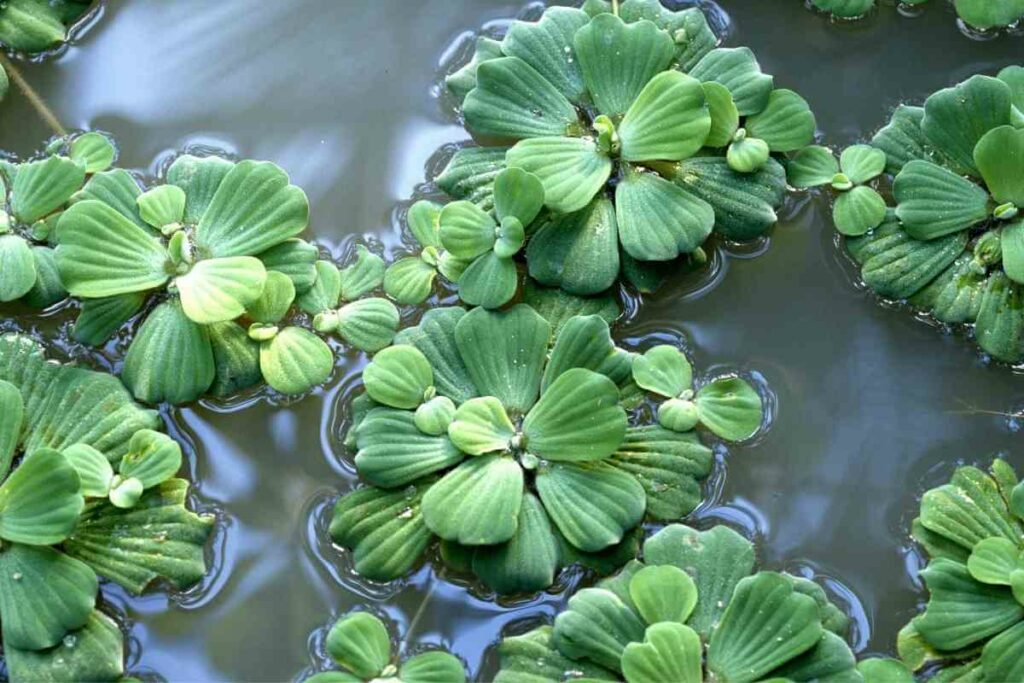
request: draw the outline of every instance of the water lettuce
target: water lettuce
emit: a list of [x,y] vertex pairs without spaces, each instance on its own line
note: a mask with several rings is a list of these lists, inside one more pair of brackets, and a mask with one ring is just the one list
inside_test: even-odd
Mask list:
[[[953,0],[952,4],[959,18],[968,26],[974,29],[984,31],[1015,26],[1024,16],[1024,0]],[[820,10],[842,19],[858,19],[870,12],[876,6],[876,0],[811,0],[811,5]],[[902,0],[902,4],[913,6],[926,4],[929,0]]]

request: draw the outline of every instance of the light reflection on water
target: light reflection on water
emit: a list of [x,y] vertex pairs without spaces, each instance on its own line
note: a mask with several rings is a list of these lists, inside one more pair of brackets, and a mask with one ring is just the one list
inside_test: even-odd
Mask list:
[[[869,294],[851,284],[849,265],[833,245],[827,208],[819,197],[794,197],[772,237],[755,248],[718,245],[703,275],[679,279],[632,311],[617,337],[626,345],[682,342],[700,373],[757,372],[777,400],[771,428],[755,444],[719,450],[708,502],[693,517],[699,527],[725,521],[755,540],[764,566],[819,574],[853,613],[858,647],[891,653],[896,631],[917,605],[913,573],[919,562],[906,533],[920,492],[948,477],[957,461],[983,461],[996,451],[1013,451],[1017,421],[995,413],[1024,405],[1019,377],[981,361],[957,336],[943,336],[901,311],[879,307]],[[412,193],[438,171],[444,158],[436,149],[464,141],[451,100],[440,94],[438,70],[464,47],[468,29],[500,30],[524,5],[512,0],[375,0],[296,0],[288,3],[187,0],[110,0],[97,27],[55,61],[23,68],[66,126],[109,129],[121,143],[122,163],[154,175],[174,150],[200,144],[281,164],[311,197],[314,234],[337,258],[350,251],[358,237],[390,252],[402,248],[398,220]],[[583,574],[567,571],[557,592],[501,606],[459,581],[439,580],[427,565],[406,581],[380,587],[358,578],[324,533],[335,497],[355,484],[350,454],[343,452],[344,403],[356,390],[364,356],[345,355],[327,388],[299,402],[243,397],[229,406],[204,404],[171,413],[171,430],[186,440],[198,498],[228,520],[216,537],[212,577],[184,596],[133,599],[111,588],[111,602],[126,609],[140,646],[139,666],[185,680],[287,680],[307,667],[331,617],[368,601],[395,621],[402,635],[427,594],[430,598],[411,640],[451,647],[478,672],[486,649],[504,629],[522,630],[554,615]],[[884,8],[862,23],[836,25],[806,11],[797,0],[723,0],[732,20],[730,45],[749,44],[779,83],[807,95],[828,143],[845,144],[870,136],[897,103],[1019,59],[1021,40],[966,41],[943,3],[933,3],[912,20]],[[0,120],[0,148],[27,155],[50,134],[16,93],[11,95]],[[50,331],[67,316],[60,311],[21,323]]]

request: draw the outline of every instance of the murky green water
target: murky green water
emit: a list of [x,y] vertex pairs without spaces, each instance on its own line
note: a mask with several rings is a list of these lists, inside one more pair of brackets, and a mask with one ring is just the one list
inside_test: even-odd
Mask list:
[[[884,308],[852,282],[852,271],[834,244],[825,202],[797,197],[765,247],[722,256],[720,277],[710,282],[675,282],[650,300],[619,333],[623,340],[658,334],[685,338],[699,369],[721,365],[760,372],[777,396],[777,419],[760,443],[728,453],[718,505],[701,509],[699,521],[726,518],[756,534],[766,564],[836,577],[855,593],[850,606],[858,620],[857,643],[867,651],[891,652],[898,628],[913,612],[919,597],[908,570],[917,565],[908,548],[907,529],[919,493],[948,475],[959,460],[983,460],[1000,451],[1022,466],[1017,422],[994,413],[1024,408],[1024,381],[1006,368],[989,366],[956,335],[940,333],[900,310]],[[110,0],[97,26],[61,59],[23,69],[66,127],[107,129],[120,140],[122,165],[151,170],[174,149],[205,144],[282,164],[311,197],[315,236],[339,255],[358,238],[397,245],[394,211],[425,178],[435,149],[466,137],[437,93],[440,61],[466,30],[514,16],[523,4],[501,0],[257,0]],[[352,469],[340,446],[341,399],[354,388],[363,358],[349,357],[323,392],[289,405],[202,406],[168,413],[174,431],[193,444],[189,463],[200,499],[221,510],[226,523],[215,544],[215,571],[203,586],[178,599],[114,597],[134,624],[136,668],[156,670],[172,680],[288,681],[310,663],[310,634],[338,612],[370,599],[406,628],[427,597],[413,639],[449,645],[484,679],[484,651],[511,621],[553,614],[564,598],[557,594],[499,607],[463,586],[437,581],[427,568],[402,585],[374,586],[355,579],[342,556],[325,542],[326,512],[337,493],[354,485]],[[974,42],[959,34],[950,10],[938,2],[912,20],[887,7],[863,23],[835,25],[805,10],[799,0],[721,0],[732,19],[731,45],[749,44],[779,83],[808,97],[828,144],[844,145],[869,136],[900,100],[915,100],[978,71],[992,71],[1021,59],[1024,38]],[[13,96],[0,119],[0,148],[28,154],[50,133],[21,98]],[[60,324],[55,320],[22,319],[24,326]]]

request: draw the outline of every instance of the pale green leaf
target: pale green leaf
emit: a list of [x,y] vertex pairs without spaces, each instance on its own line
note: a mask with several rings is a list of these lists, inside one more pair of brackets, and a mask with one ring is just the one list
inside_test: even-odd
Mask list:
[[739,127],[739,114],[730,92],[725,86],[713,81],[702,83],[711,119],[711,128],[705,143],[709,147],[726,147],[734,136]]
[[618,128],[621,144],[621,158],[628,161],[667,160],[675,161],[690,157],[703,147],[711,129],[711,116],[705,97],[704,89],[699,81],[678,71],[667,71],[658,74],[649,81],[629,108]]
[[305,292],[297,296],[297,302],[301,310],[311,315],[315,315],[334,308],[339,304],[341,296],[341,277],[340,272],[336,265],[329,261],[319,260],[315,263],[316,278],[313,285]]
[[548,588],[554,581],[560,562],[559,546],[549,519],[539,500],[532,493],[525,493],[520,510],[515,534],[509,541],[493,548],[482,548],[473,553],[472,569],[486,585],[500,594],[511,594],[535,592]]
[[69,146],[69,155],[71,160],[83,166],[87,174],[92,174],[107,170],[114,162],[116,155],[116,150],[110,139],[104,133],[90,132],[76,137]]
[[621,656],[628,644],[643,641],[645,626],[636,614],[611,591],[595,588],[585,588],[569,599],[568,608],[556,617],[552,639],[553,643],[561,653],[573,659],[589,661],[613,671],[621,671]]
[[415,415],[409,412],[380,407],[370,411],[359,424],[355,431],[357,450],[355,464],[361,476],[372,484],[388,488],[403,486],[418,480],[425,476],[445,469],[460,462],[465,457],[447,436],[425,434],[417,427]]
[[799,189],[817,187],[830,184],[835,176],[839,171],[839,165],[831,150],[826,147],[814,145],[800,150],[790,161],[787,166],[787,175],[789,183]]
[[1011,126],[1001,126],[991,130],[980,139],[973,153],[974,161],[992,196],[998,204],[1009,203],[1024,208],[1024,129],[1018,129]]
[[685,355],[676,347],[665,345],[659,345],[634,358],[632,366],[632,375],[634,380],[641,388],[664,397],[676,397],[692,387],[692,368]]
[[627,683],[701,683],[703,648],[698,634],[691,628],[678,623],[658,623],[647,628],[643,643],[631,643],[625,648],[622,658],[622,669]]
[[310,290],[316,281],[318,276],[316,265],[319,255],[319,250],[317,246],[301,239],[296,238],[287,240],[257,255],[264,265],[268,272],[277,272],[286,275],[292,282],[297,293],[304,293]]
[[413,409],[432,397],[430,393],[433,388],[433,372],[428,360],[416,347],[408,345],[396,345],[384,349],[378,353],[363,372],[363,381],[370,396],[378,403],[400,409]]
[[13,234],[0,234],[0,302],[10,302],[21,298],[30,292],[37,282],[37,273],[35,261],[29,243],[20,236]]
[[29,453],[0,486],[0,538],[11,542],[33,545],[53,545],[61,542],[73,531],[84,504],[78,473],[59,451],[47,449],[40,449]]
[[397,334],[395,340],[397,344],[408,344],[417,348],[428,360],[434,374],[434,382],[439,394],[450,397],[457,405],[478,394],[457,346],[455,328],[466,314],[466,310],[459,307],[445,307],[430,310],[425,313],[417,326],[404,329]]
[[578,61],[573,56],[573,37],[579,29],[588,23],[589,17],[579,9],[565,7],[550,7],[544,11],[537,22],[514,21],[501,44],[502,51],[508,56],[520,58],[532,67],[571,102],[579,102],[585,93],[583,78]]
[[573,125],[578,125],[577,111],[559,90],[526,62],[516,57],[504,57],[483,62],[477,69],[477,85],[465,98],[463,109],[467,128],[477,135],[508,139],[519,139],[544,136],[562,136]]
[[887,214],[887,207],[883,198],[876,190],[867,186],[857,186],[846,192],[840,194],[836,199],[833,211],[833,219],[837,230],[842,234],[848,236],[859,236],[875,229],[883,223]]
[[988,194],[981,188],[959,175],[930,162],[915,160],[907,163],[896,177],[893,184],[893,194],[897,202],[896,213],[908,233],[914,238],[926,240],[967,229],[987,219],[990,212]]
[[44,650],[24,650],[7,646],[4,652],[9,674],[12,680],[30,680],[36,683],[65,683],[69,681],[110,681],[123,680],[125,651],[124,635],[118,623],[97,610],[93,610],[86,625],[71,633],[54,647]]
[[608,671],[589,662],[570,659],[559,652],[552,643],[552,626],[541,626],[521,636],[511,636],[502,639],[498,648],[501,667],[495,679],[495,683],[542,683],[548,681],[570,680],[572,676],[579,674],[586,680],[616,680],[615,676]]
[[979,140],[991,129],[1010,123],[1010,115],[1012,94],[1008,85],[997,79],[987,76],[977,75],[953,87],[940,90],[929,96],[925,103],[921,128],[932,145],[938,148],[949,162],[949,168],[956,173],[977,176],[978,170],[974,163],[973,152]]
[[698,389],[695,401],[702,423],[719,437],[729,441],[742,441],[754,435],[760,427],[763,418],[762,401],[755,388],[743,379],[733,377],[714,380]]
[[448,429],[448,436],[458,449],[470,455],[482,455],[488,453],[504,451],[510,448],[516,430],[499,401],[492,397],[478,397],[470,400],[459,406]]
[[254,257],[241,256],[204,260],[197,263],[184,275],[178,277],[173,281],[180,295],[182,308],[186,315],[195,322],[204,325],[233,320],[246,312],[246,308],[257,301],[262,293],[267,280],[267,273],[262,263]]
[[629,170],[616,188],[616,213],[620,240],[625,251],[635,259],[645,261],[667,261],[681,254],[690,253],[702,244],[711,232],[715,222],[714,210],[709,204],[685,189],[655,174]]
[[[500,223],[509,217],[515,217],[524,228],[532,223],[544,205],[544,186],[538,177],[519,168],[512,167],[504,170],[496,176],[494,184],[494,193],[495,215]],[[456,256],[463,256],[456,252]]]
[[76,191],[80,189],[85,181],[85,168],[66,157],[58,156],[50,156],[45,159],[17,165],[18,172],[11,185],[9,201],[11,212],[18,221],[25,224],[32,224],[63,207]]
[[886,158],[884,152],[869,145],[852,145],[843,150],[840,159],[840,166],[842,173],[846,175],[853,184],[859,185],[867,182],[882,174],[886,167]]
[[342,339],[354,347],[365,352],[375,352],[390,344],[399,326],[400,318],[397,308],[388,300],[376,297],[350,302],[337,310],[337,332]]
[[681,569],[670,565],[648,566],[635,573],[629,583],[629,592],[632,603],[640,615],[648,625],[666,622],[686,623],[698,600],[697,589],[693,579]]
[[490,251],[495,245],[497,224],[492,216],[471,202],[465,201],[456,201],[445,206],[439,217],[440,240],[446,250],[461,259],[473,259]]
[[281,331],[268,342],[261,345],[260,352],[260,367],[267,384],[277,391],[285,394],[294,395],[301,394],[325,382],[333,372],[335,359],[332,350],[321,338],[305,329],[297,327],[287,327]]
[[454,655],[440,650],[432,650],[414,655],[400,664],[398,673],[399,679],[404,683],[466,683],[465,665]]
[[413,256],[400,259],[389,265],[385,273],[383,284],[384,290],[390,297],[400,304],[411,305],[417,305],[423,303],[432,293],[437,270],[418,256]]
[[707,53],[689,72],[691,76],[701,81],[713,81],[724,85],[731,93],[740,115],[747,116],[759,113],[767,107],[773,87],[773,77],[762,73],[754,53],[747,46],[737,48],[717,48]]
[[149,190],[137,197],[138,212],[141,218],[149,225],[158,230],[181,223],[184,217],[186,198],[185,192],[180,188],[174,185],[160,185]]
[[775,154],[797,151],[813,142],[817,126],[816,119],[806,100],[794,91],[786,89],[776,89],[770,93],[766,107],[761,111],[747,118],[744,126],[750,136],[763,140]]
[[465,461],[432,486],[423,497],[423,512],[425,524],[439,537],[466,545],[492,545],[510,540],[516,531],[518,517],[524,494],[524,473],[518,463],[510,457],[497,455],[483,455]]
[[563,461],[583,461],[604,459],[613,453],[623,440],[627,424],[625,412],[618,403],[618,390],[615,384],[605,376],[583,368],[573,368],[562,373],[545,390],[540,399],[527,415],[522,427],[530,452],[542,458]]
[[540,178],[544,188],[546,207],[560,213],[571,213],[585,208],[605,185],[609,178],[613,167],[611,159],[600,151],[592,140],[578,138],[556,137],[539,137],[518,142],[507,154],[507,165],[524,169]]
[[391,661],[391,640],[387,628],[379,618],[366,612],[355,612],[339,619],[331,628],[326,637],[325,646],[328,654],[337,664],[364,679],[377,678]]
[[85,444],[75,444],[61,451],[65,458],[74,468],[79,476],[81,494],[87,498],[104,498],[108,495],[114,475],[114,471],[110,463],[105,456],[94,448]]
[[982,540],[973,548],[967,563],[968,570],[973,578],[981,583],[1007,586],[1011,585],[1010,574],[1018,569],[1018,561],[1021,551],[1017,544],[1010,540],[1002,537],[994,537]]
[[340,296],[343,301],[353,301],[365,295],[381,286],[385,272],[385,262],[381,257],[371,252],[363,245],[357,245],[355,259],[348,265],[340,270]]
[[268,271],[262,291],[258,298],[248,304],[245,312],[246,316],[256,322],[267,324],[274,324],[280,322],[287,314],[290,309],[295,298],[295,287],[290,278],[285,274],[274,271]]
[[608,197],[597,196],[581,211],[564,215],[554,215],[540,226],[527,245],[526,255],[530,276],[539,282],[572,294],[583,296],[592,295],[608,290],[616,281],[620,270],[619,239],[614,205]]

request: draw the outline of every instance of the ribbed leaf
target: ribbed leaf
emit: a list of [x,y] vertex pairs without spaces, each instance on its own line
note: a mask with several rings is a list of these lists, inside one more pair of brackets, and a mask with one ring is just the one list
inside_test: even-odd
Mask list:
[[211,325],[207,327],[213,352],[216,377],[209,391],[212,395],[223,397],[232,395],[256,385],[263,380],[259,360],[259,344],[252,340],[241,326],[233,322],[228,322]]
[[979,312],[987,276],[976,273],[971,267],[973,259],[970,254],[964,254],[945,270],[930,284],[908,300],[912,305],[929,310],[936,319],[948,323],[961,323],[972,322]]
[[428,481],[392,492],[373,488],[361,489],[343,496],[336,505],[330,527],[330,533],[335,542],[351,550],[356,571],[367,578],[378,581],[390,581],[408,572],[419,560],[433,536],[424,523],[420,508],[423,492],[433,481]]
[[80,491],[85,498],[105,498],[109,494],[114,471],[110,463],[104,455],[90,446],[83,444],[75,444],[61,451],[65,458],[78,473],[80,482]]
[[71,633],[55,647],[43,651],[23,650],[7,646],[4,652],[9,674],[12,680],[29,680],[39,683],[65,683],[69,681],[119,681],[124,674],[124,636],[118,623],[97,610],[93,610],[86,625]]
[[875,4],[875,0],[811,0],[814,6],[823,11],[830,12],[837,17],[848,19],[852,19],[860,17],[873,8]]
[[267,384],[281,393],[293,395],[301,394],[325,382],[334,370],[334,356],[332,350],[321,338],[305,329],[297,327],[289,327],[282,330],[271,340],[261,345],[260,354],[260,367]]
[[364,370],[363,379],[367,392],[376,402],[399,409],[413,409],[432,396],[427,394],[433,386],[433,376],[432,369],[427,359],[416,347],[409,345],[397,345],[381,350]]
[[235,166],[233,162],[214,156],[201,158],[190,155],[185,155],[176,159],[169,168],[167,174],[167,182],[184,190],[186,195],[185,221],[190,224],[198,224],[205,214],[222,182]]
[[756,58],[751,50],[745,46],[737,48],[716,48],[705,55],[689,72],[691,76],[701,81],[715,81],[728,88],[741,116],[748,116],[761,112],[767,107],[773,87],[773,77],[762,73]]
[[538,397],[547,350],[551,335],[551,326],[528,306],[519,305],[502,312],[493,312],[480,308],[472,310],[461,319],[455,329],[455,340],[468,374],[479,394],[497,397],[512,417],[525,414],[531,408]]
[[61,542],[73,531],[84,504],[77,472],[58,450],[40,449],[30,453],[0,487],[0,539],[32,545],[53,545]]
[[306,293],[316,282],[318,274],[316,266],[319,255],[319,249],[314,245],[301,239],[290,239],[261,253],[257,257],[264,265],[268,272],[277,272],[286,275],[292,282],[297,293]]
[[426,524],[434,533],[446,540],[455,541],[463,545],[492,545],[510,540],[515,533],[524,492],[524,472],[513,458],[495,455],[486,455],[468,459],[432,486],[423,497],[423,513]]
[[655,174],[628,169],[616,188],[616,212],[619,235],[623,248],[633,258],[643,261],[666,261],[693,251],[705,241],[715,224],[715,214],[712,206],[691,192]]
[[35,261],[29,243],[20,236],[13,234],[0,234],[0,303],[14,301],[29,293],[36,283],[37,275]]
[[507,154],[508,166],[521,168],[537,176],[544,186],[546,206],[559,213],[570,213],[584,209],[605,185],[612,171],[612,160],[601,152],[592,140],[580,138],[554,137],[539,137],[518,142]]
[[683,353],[677,348],[667,345],[660,345],[650,349],[641,356],[635,357],[632,366],[632,375],[634,380],[641,388],[664,397],[675,397],[692,387],[692,367]]
[[618,277],[619,267],[618,232],[614,206],[610,199],[599,195],[580,211],[570,214],[553,216],[539,228],[529,241],[526,253],[530,275],[539,282],[581,296],[596,294],[610,288]]
[[341,277],[339,269],[331,261],[318,260],[315,264],[316,278],[312,287],[297,297],[297,303],[302,310],[310,315],[314,315],[334,308],[339,304],[341,295]]
[[990,193],[997,203],[1011,203],[1019,207],[1024,206],[1024,130],[1017,129],[1012,126],[1001,126],[991,130],[980,139],[973,153],[975,164],[986,184]]
[[1003,680],[1010,681],[1024,679],[1024,623],[1020,623],[995,637],[985,645],[982,654],[982,663],[985,679],[994,681]]
[[556,617],[552,641],[560,652],[574,659],[585,660],[614,671],[621,671],[621,656],[628,644],[643,641],[645,626],[636,614],[612,592],[597,588],[588,588],[580,591],[569,600],[567,609]]
[[472,563],[473,572],[489,587],[499,593],[505,595],[536,592],[548,588],[553,583],[560,564],[559,545],[547,515],[540,502],[533,494],[527,493],[523,498],[515,534],[510,540],[494,548],[481,548],[474,553]]
[[341,299],[345,301],[353,301],[380,287],[383,282],[385,270],[384,260],[379,256],[370,252],[364,245],[357,245],[355,259],[348,265],[340,270]]
[[639,524],[644,514],[645,500],[643,489],[633,476],[600,462],[587,463],[555,463],[538,471],[536,479],[537,490],[546,509],[559,530],[574,547],[587,552],[598,552],[621,541],[627,531]]
[[448,435],[452,442],[460,451],[472,455],[480,455],[509,449],[516,431],[499,400],[492,397],[478,397],[470,400],[459,406],[448,429]]
[[702,679],[702,663],[703,651],[700,638],[692,628],[676,623],[658,623],[647,628],[643,643],[631,643],[625,648],[622,658],[622,668],[627,683],[660,683],[668,681],[679,683],[700,683]]
[[632,604],[643,619],[649,625],[666,622],[686,623],[698,600],[697,589],[693,579],[682,570],[671,565],[646,566],[634,574],[629,583],[629,592]]
[[862,144],[851,146],[843,150],[840,159],[840,166],[841,170],[853,184],[858,185],[865,183],[882,174],[886,166],[886,160],[884,152],[871,146]]
[[85,169],[67,157],[51,156],[46,159],[18,165],[18,172],[12,183],[10,193],[10,208],[15,218],[22,223],[31,224],[45,217],[64,206],[75,192],[81,188],[85,180]]
[[1013,99],[1013,106],[1024,113],[1024,66],[1014,65],[1003,68],[998,74],[997,78],[1005,83],[1010,87]]
[[144,291],[161,287],[167,282],[170,272],[169,254],[150,233],[134,224],[114,209],[98,201],[90,200],[77,203],[62,214],[58,227],[60,241],[55,256],[65,286],[72,295],[88,298],[99,298]]
[[1024,16],[1024,3],[1019,0],[1006,0],[1002,2],[986,2],[982,0],[955,0],[954,4],[958,15],[962,20],[972,27],[983,30],[999,27],[1005,27],[1015,23]]
[[130,173],[121,168],[94,174],[81,190],[74,195],[75,202],[87,200],[98,200],[108,205],[133,223],[149,231],[153,229],[140,217],[137,199],[142,192],[138,180]]
[[211,515],[198,515],[186,508],[189,483],[181,479],[171,479],[146,491],[131,509],[120,509],[103,500],[87,503],[78,526],[64,546],[67,553],[87,563],[99,574],[118,583],[133,594],[140,594],[155,581],[167,581],[178,590],[188,589],[200,581],[206,573],[205,546],[216,522]]
[[568,319],[560,329],[545,369],[542,384],[542,391],[546,390],[557,378],[567,371],[574,368],[583,368],[607,376],[618,385],[628,378],[628,362],[624,372],[617,372],[620,366],[619,357],[621,351],[615,347],[607,322],[598,315],[579,315]]
[[490,251],[494,246],[496,238],[495,232],[497,225],[493,217],[469,201],[456,201],[445,206],[439,217],[440,240],[445,249],[458,258],[473,259]]
[[995,482],[985,472],[973,467],[962,467],[957,469],[949,483],[926,492],[921,499],[921,523],[927,529],[969,550],[986,538],[1001,537],[1015,543],[1019,542],[1022,532],[1020,524],[1011,517]]
[[646,85],[629,108],[618,128],[621,144],[621,157],[626,161],[667,160],[677,161],[692,156],[704,145],[711,128],[711,117],[703,89],[699,81],[677,71],[668,71],[657,74]]
[[393,339],[400,321],[399,314],[393,303],[385,299],[375,297],[356,301],[344,305],[337,312],[337,331],[343,340],[361,351],[374,352],[387,346]]
[[771,151],[767,143],[762,140],[752,137],[746,137],[745,131],[729,145],[726,157],[729,167],[737,172],[745,174],[754,172],[764,167],[771,155]]
[[303,232],[308,225],[309,205],[305,193],[299,188],[291,184],[286,173],[273,163],[246,160],[236,164],[224,175],[198,224],[195,235],[196,245],[200,252],[215,258],[239,256],[254,256]]
[[897,203],[896,213],[909,234],[918,239],[930,239],[969,228],[988,218],[990,207],[988,194],[978,186],[953,172],[926,161],[910,161],[894,179],[893,190]]
[[63,285],[56,262],[54,251],[47,246],[34,246],[31,250],[36,274],[34,286],[24,295],[22,300],[27,306],[39,310],[45,309],[58,303],[66,298],[68,294]]
[[465,665],[455,655],[442,651],[436,650],[421,653],[413,656],[406,660],[400,665],[398,675],[400,680],[405,683],[466,683]]
[[436,185],[447,194],[456,199],[463,199],[471,201],[485,210],[490,210],[493,206],[493,188],[494,178],[505,166],[506,147],[466,147],[457,151],[442,173],[435,180]]
[[578,117],[575,109],[559,90],[526,62],[516,57],[504,57],[483,62],[477,69],[477,85],[465,98],[463,109],[467,128],[475,134],[508,139],[564,135],[571,125],[578,125]]
[[1012,281],[1001,272],[996,271],[991,273],[982,296],[982,300],[975,324],[975,336],[980,348],[998,360],[1010,363],[1018,363],[1024,356],[1024,294],[1021,290],[1021,286]]
[[325,645],[328,654],[337,664],[364,679],[377,678],[391,662],[391,640],[387,628],[379,618],[366,612],[355,612],[340,619],[332,626],[327,635]]
[[505,55],[522,59],[532,67],[571,102],[579,102],[585,92],[583,78],[578,61],[572,57],[573,39],[574,34],[590,20],[584,12],[574,8],[550,7],[541,16],[537,22],[514,21],[500,46]]
[[867,186],[857,186],[837,197],[833,211],[833,217],[836,228],[842,234],[848,236],[859,236],[873,230],[883,223],[887,214],[887,208],[885,201],[877,191]]
[[711,128],[705,143],[709,147],[726,147],[734,136],[739,127],[739,115],[731,94],[727,88],[719,83],[709,81],[702,84],[711,119]]
[[[818,642],[816,646],[772,672],[771,676],[796,681],[831,680],[841,680],[860,681],[856,674],[857,659],[843,637],[826,631]],[[882,679],[890,683],[908,683],[889,670],[892,678]],[[912,679],[907,671],[907,678]]]
[[295,298],[295,289],[291,279],[286,275],[279,272],[266,272],[266,277],[262,292],[259,297],[247,305],[245,313],[251,319],[262,324],[275,324],[281,321],[290,310]]
[[1018,569],[1018,558],[1020,550],[1015,542],[1002,537],[995,537],[982,540],[973,548],[967,563],[968,571],[974,579],[984,584],[1010,586],[1010,574]]
[[91,346],[100,346],[112,336],[141,309],[147,295],[142,291],[110,297],[83,300],[72,334],[76,341]]
[[422,303],[429,297],[433,290],[433,284],[438,270],[417,256],[413,256],[400,259],[391,264],[386,270],[383,283],[384,290],[389,296],[400,304],[409,305],[417,305]]
[[361,476],[372,484],[386,488],[394,488],[414,482],[429,474],[443,470],[460,462],[465,457],[446,435],[432,436],[423,433],[416,427],[414,415],[410,412],[385,408],[375,408],[368,413],[356,429],[356,441],[358,449],[355,459],[356,466]]
[[551,680],[567,680],[578,674],[587,680],[616,680],[615,676],[606,670],[589,662],[572,660],[561,654],[552,644],[552,626],[541,626],[521,636],[503,637],[498,648],[501,668],[495,679],[495,683],[538,683]]
[[772,152],[781,153],[797,151],[813,142],[817,126],[815,117],[806,100],[794,91],[785,89],[777,89],[770,93],[766,107],[761,111],[747,118],[744,125],[749,135],[762,140],[767,143]]
[[803,189],[828,185],[839,171],[839,165],[831,150],[826,147],[814,145],[806,147],[798,152],[790,161],[787,167],[787,177],[790,184],[797,188]]
[[0,482],[4,479],[8,473],[20,441],[23,424],[24,412],[24,405],[21,394],[17,387],[0,379]]
[[887,172],[894,175],[900,171],[907,162],[915,159],[939,161],[941,155],[932,147],[921,128],[924,112],[923,107],[915,107],[900,105],[895,110],[889,123],[875,134],[870,144],[886,153],[887,164],[886,168]]
[[496,59],[504,56],[502,49],[502,43],[485,36],[477,36],[474,52],[469,62],[453,73],[447,76],[445,80],[446,85],[461,101],[476,85],[476,74],[479,64],[492,59]]
[[162,483],[175,475],[181,467],[182,455],[180,445],[167,435],[151,430],[141,430],[132,437],[128,453],[121,460],[117,471],[124,477],[131,477],[139,480],[147,489]]
[[967,233],[959,233],[925,242],[914,239],[896,222],[884,224],[872,234],[870,247],[862,253],[862,278],[877,294],[895,299],[903,299],[919,291],[939,274],[961,254],[967,242]]
[[65,40],[66,30],[60,13],[52,5],[36,0],[15,0],[4,7],[4,12],[0,17],[0,38],[8,49],[37,53],[55,47]]
[[228,257],[201,261],[195,264],[188,273],[175,279],[174,283],[180,294],[182,307],[186,315],[195,322],[205,325],[233,320],[246,312],[246,307],[257,301],[263,290],[267,279],[267,273],[262,263],[254,257]]
[[198,399],[213,383],[215,375],[214,357],[208,331],[188,318],[177,300],[172,299],[156,307],[141,325],[125,358],[122,379],[137,399],[150,403],[167,402],[173,404],[187,403]]
[[530,226],[544,205],[544,188],[539,178],[519,168],[507,168],[495,178],[494,189],[495,215],[504,228],[506,218],[516,218],[522,226]]
[[588,461],[604,459],[613,453],[623,441],[627,425],[625,412],[618,403],[618,390],[615,384],[605,376],[583,368],[572,368],[559,375],[545,390],[540,399],[527,415],[522,427],[529,451],[542,458],[560,461]]
[[466,304],[491,309],[497,308],[509,302],[515,295],[518,284],[518,273],[513,259],[500,257],[493,251],[479,257],[464,271],[459,280],[459,296]]
[[1012,94],[1009,87],[1003,82],[991,77],[976,75],[956,86],[940,90],[929,96],[924,105],[925,114],[920,126],[931,144],[938,148],[948,160],[949,168],[956,173],[977,176],[978,170],[974,163],[973,152],[978,142],[988,131],[1011,122],[1010,115]]
[[465,309],[457,307],[430,309],[423,316],[419,325],[405,329],[396,334],[395,344],[408,344],[417,348],[427,359],[434,373],[434,382],[439,394],[451,398],[456,404],[460,404],[478,394],[457,346],[455,328],[466,314]]
[[1024,283],[1024,220],[1019,220],[1001,229],[1000,234],[1000,241],[1003,269],[1005,273],[1010,279],[1019,284]]
[[140,217],[150,226],[159,230],[165,227],[180,223],[184,217],[186,198],[185,192],[180,188],[174,185],[163,185],[152,188],[136,198]]

